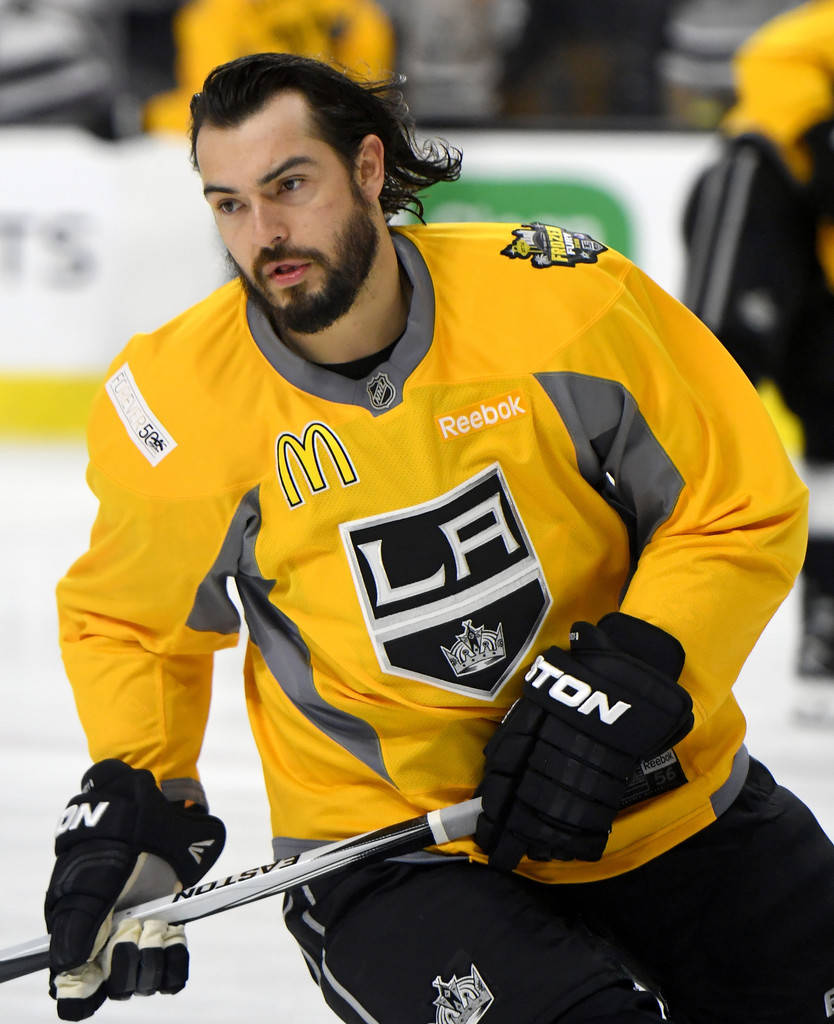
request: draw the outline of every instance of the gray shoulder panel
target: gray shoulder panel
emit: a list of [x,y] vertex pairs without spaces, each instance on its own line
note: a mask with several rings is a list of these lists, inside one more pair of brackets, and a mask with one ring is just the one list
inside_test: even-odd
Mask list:
[[187,623],[192,629],[235,632],[239,626],[239,616],[226,591],[227,579],[233,577],[243,607],[251,641],[257,645],[276,682],[295,706],[312,724],[386,780],[391,781],[383,760],[378,736],[367,722],[327,704],[320,696],[314,685],[309,651],[294,623],[269,600],[275,581],[263,578],[255,556],[255,546],[261,526],[259,490],[256,486],[243,497],[234,515],[217,559],[199,588]]
[[634,564],[658,527],[671,515],[684,484],[683,478],[646,423],[633,397],[620,382],[571,372],[537,373],[536,378],[553,403],[566,426],[573,442],[580,472],[585,479],[621,517],[628,531]]

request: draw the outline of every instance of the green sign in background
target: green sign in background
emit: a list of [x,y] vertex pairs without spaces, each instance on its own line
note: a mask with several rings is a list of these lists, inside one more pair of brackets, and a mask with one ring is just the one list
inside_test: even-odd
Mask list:
[[587,233],[607,246],[635,260],[633,227],[627,207],[611,191],[570,180],[516,179],[509,181],[471,177],[452,183],[438,183],[422,195],[426,221],[455,222],[467,221],[523,223],[536,220]]

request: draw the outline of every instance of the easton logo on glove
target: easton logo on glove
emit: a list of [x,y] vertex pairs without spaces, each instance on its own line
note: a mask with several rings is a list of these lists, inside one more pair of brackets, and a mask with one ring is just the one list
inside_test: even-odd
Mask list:
[[588,715],[596,709],[603,724],[611,725],[632,707],[630,703],[620,700],[616,701],[612,708],[607,694],[601,690],[595,690],[585,682],[557,668],[549,662],[540,654],[524,677],[534,689],[540,689],[551,679],[555,680],[546,692],[551,698],[577,710],[579,714]]
[[204,855],[214,843],[214,839],[206,839],[193,842],[188,847],[188,852],[198,864],[201,864]]

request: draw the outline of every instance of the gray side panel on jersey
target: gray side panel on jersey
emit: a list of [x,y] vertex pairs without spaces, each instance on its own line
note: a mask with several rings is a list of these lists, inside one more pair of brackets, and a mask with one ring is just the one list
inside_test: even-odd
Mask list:
[[169,780],[163,780],[160,785],[160,789],[166,798],[171,801],[191,801],[209,810],[209,804],[202,784],[195,779],[183,777]]
[[633,566],[659,526],[670,517],[684,484],[683,478],[646,423],[633,397],[620,382],[571,372],[537,373],[536,378],[553,403],[566,426],[575,448],[579,470],[583,477],[621,517],[628,531]]
[[[247,305],[247,320],[254,341],[264,356],[280,375],[300,390],[329,401],[360,406],[377,416],[401,403],[404,383],[429,350],[434,333],[435,303],[433,285],[424,261],[414,244],[399,235],[392,235],[397,256],[413,287],[413,291],[406,328],[388,360],[381,363],[365,378],[354,380],[303,359],[282,343],[264,312],[250,300]],[[385,373],[394,391],[393,397],[381,409],[372,403],[368,383],[380,373]]]
[[711,804],[716,817],[720,817],[733,803],[741,792],[748,775],[750,764],[750,755],[746,747],[743,743],[735,754],[730,774],[726,782],[713,793],[710,798]]
[[256,486],[243,497],[233,517],[216,561],[199,587],[187,624],[192,630],[234,633],[239,625],[239,618],[226,589],[228,577],[235,579],[251,639],[257,645],[276,682],[296,708],[317,728],[386,780],[391,781],[383,760],[378,736],[366,722],[326,703],[319,694],[314,685],[309,651],[294,623],[269,600],[275,582],[262,576],[255,557],[255,545],[261,526],[259,490]]

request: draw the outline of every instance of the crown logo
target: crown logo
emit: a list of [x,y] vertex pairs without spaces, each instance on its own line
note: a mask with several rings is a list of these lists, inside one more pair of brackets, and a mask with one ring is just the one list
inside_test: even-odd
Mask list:
[[439,975],[432,983],[439,994],[432,1004],[438,1007],[434,1024],[475,1024],[483,1018],[493,1001],[493,997],[473,963],[470,975],[459,979],[454,974],[448,982],[443,981]]
[[501,622],[495,631],[489,630],[484,626],[473,627],[471,620],[464,620],[462,624],[463,632],[456,635],[456,641],[449,649],[441,645],[441,650],[457,677],[474,673],[482,670],[505,658],[506,650]]

